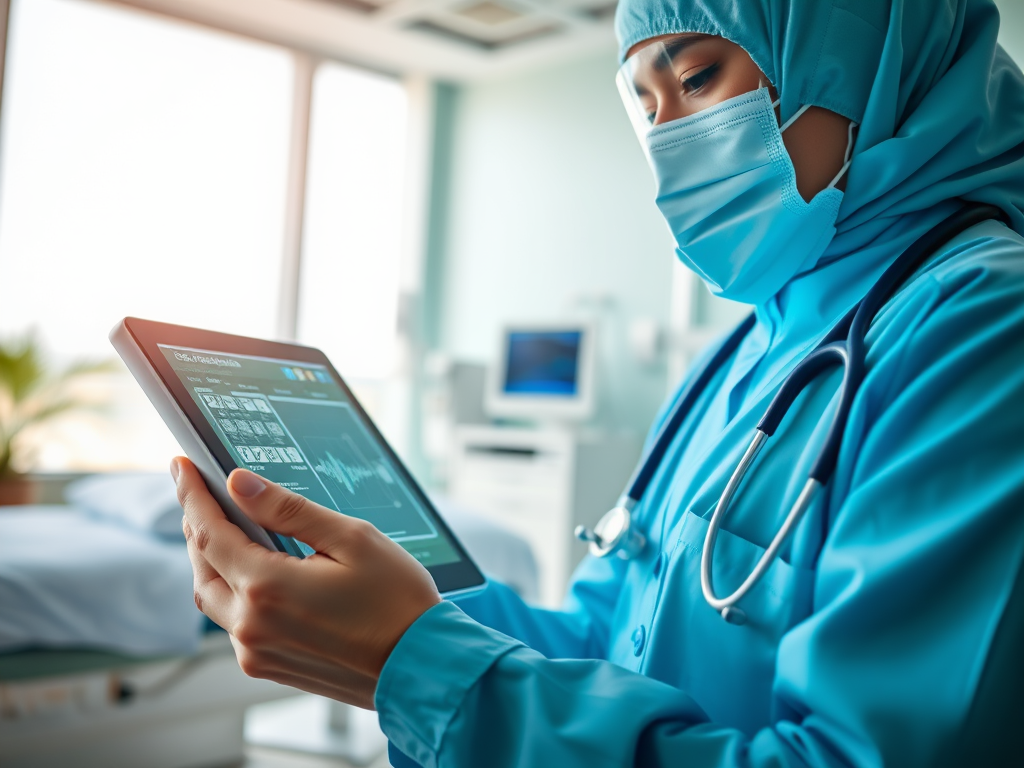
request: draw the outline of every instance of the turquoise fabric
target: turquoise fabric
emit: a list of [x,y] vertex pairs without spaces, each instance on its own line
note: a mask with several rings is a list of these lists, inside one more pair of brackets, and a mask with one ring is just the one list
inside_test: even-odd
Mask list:
[[[688,30],[720,33],[744,46],[780,90],[788,114],[805,101],[831,107],[862,123],[835,239],[818,262],[755,310],[758,323],[729,363],[719,372],[678,435],[635,513],[651,544],[636,561],[585,559],[561,611],[530,608],[499,584],[475,597],[431,609],[406,632],[383,669],[376,703],[395,750],[426,766],[922,766],[1003,764],[1023,761],[1015,734],[1024,717],[1024,363],[1024,77],[996,45],[997,15],[989,0],[822,0],[678,3],[622,0],[617,22],[623,48],[652,35]],[[963,199],[994,203],[1008,213],[1013,227],[986,221],[952,240],[883,308],[868,334],[867,374],[853,406],[834,475],[822,500],[809,511],[766,576],[742,603],[751,621],[742,627],[727,624],[702,600],[699,577],[700,554],[708,518],[768,402],[789,370],[863,294],[906,246],[961,205]],[[839,375],[827,375],[807,388],[760,456],[724,523],[715,554],[715,583],[723,593],[736,587],[767,546],[804,482],[835,404]]]

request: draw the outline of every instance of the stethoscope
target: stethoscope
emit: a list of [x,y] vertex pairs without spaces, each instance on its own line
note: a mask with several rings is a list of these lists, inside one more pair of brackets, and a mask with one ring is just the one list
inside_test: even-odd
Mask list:
[[[731,624],[745,624],[746,614],[736,605],[764,576],[784,543],[834,471],[849,412],[865,372],[865,336],[873,318],[904,280],[944,243],[974,225],[991,218],[1007,221],[1004,213],[994,206],[970,204],[920,237],[903,252],[862,299],[829,332],[815,348],[787,376],[755,430],[753,440],[741,458],[713,512],[704,541],[701,558],[701,588],[706,602]],[[732,594],[718,598],[713,585],[713,554],[720,525],[739,486],[767,439],[773,435],[797,396],[821,373],[835,366],[843,368],[839,402],[823,444],[809,472],[807,480],[779,530],[749,575]],[[756,321],[752,314],[736,328],[697,375],[692,378],[646,455],[638,465],[617,505],[600,520],[592,532],[579,525],[574,532],[577,538],[590,543],[590,552],[602,558],[614,554],[627,560],[639,556],[646,544],[646,538],[634,525],[632,511],[643,496],[675,436],[714,376],[735,352]]]

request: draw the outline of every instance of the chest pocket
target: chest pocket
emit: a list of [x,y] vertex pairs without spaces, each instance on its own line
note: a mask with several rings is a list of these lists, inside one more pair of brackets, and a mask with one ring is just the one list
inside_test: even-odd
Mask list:
[[[813,569],[799,567],[790,563],[785,551],[772,561],[765,574],[739,602],[748,619],[747,623],[756,625],[778,638],[810,613],[814,573]],[[712,579],[717,597],[724,597],[733,593],[753,571],[767,549],[727,530],[724,526],[719,528],[712,558]],[[699,586],[700,563],[713,506],[704,516],[688,511],[679,535],[678,548],[686,550],[688,560],[695,555]]]
[[[688,511],[682,523],[661,605],[666,609],[659,618],[671,626],[659,626],[657,636],[678,638],[684,638],[685,689],[715,721],[730,725],[751,734],[787,714],[774,710],[772,691],[780,640],[791,628],[810,614],[815,571],[794,566],[776,557],[766,574],[739,603],[748,618],[744,625],[730,625],[704,600],[700,585],[701,554],[709,522],[699,515]],[[713,558],[713,580],[719,595],[731,594],[748,575],[764,553],[764,548],[725,530],[720,530]],[[652,647],[652,657],[659,651]]]

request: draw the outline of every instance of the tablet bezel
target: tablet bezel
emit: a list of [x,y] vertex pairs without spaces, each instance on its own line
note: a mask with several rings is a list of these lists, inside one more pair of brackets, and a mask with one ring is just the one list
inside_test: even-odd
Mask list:
[[[481,589],[486,585],[486,579],[415,479],[392,449],[343,379],[323,352],[316,348],[276,341],[271,341],[129,317],[124,319],[123,324],[146,359],[219,466],[225,477],[238,466],[158,346],[182,347],[213,352],[292,361],[324,366],[351,403],[359,418],[386,455],[410,491],[427,510],[458,553],[460,560],[454,563],[426,566],[441,594],[451,594]],[[279,537],[268,531],[276,546],[283,551],[300,556],[293,548],[284,546]]]

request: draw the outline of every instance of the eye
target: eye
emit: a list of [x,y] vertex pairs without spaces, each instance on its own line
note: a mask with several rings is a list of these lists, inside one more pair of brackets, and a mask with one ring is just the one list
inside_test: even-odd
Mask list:
[[683,79],[681,83],[682,89],[685,93],[692,93],[697,91],[708,83],[712,79],[719,69],[719,64],[715,63],[710,65],[691,77]]
[[644,116],[648,123],[653,124],[656,118],[658,109],[657,99],[645,99],[642,101],[647,102],[640,104],[644,111]]

